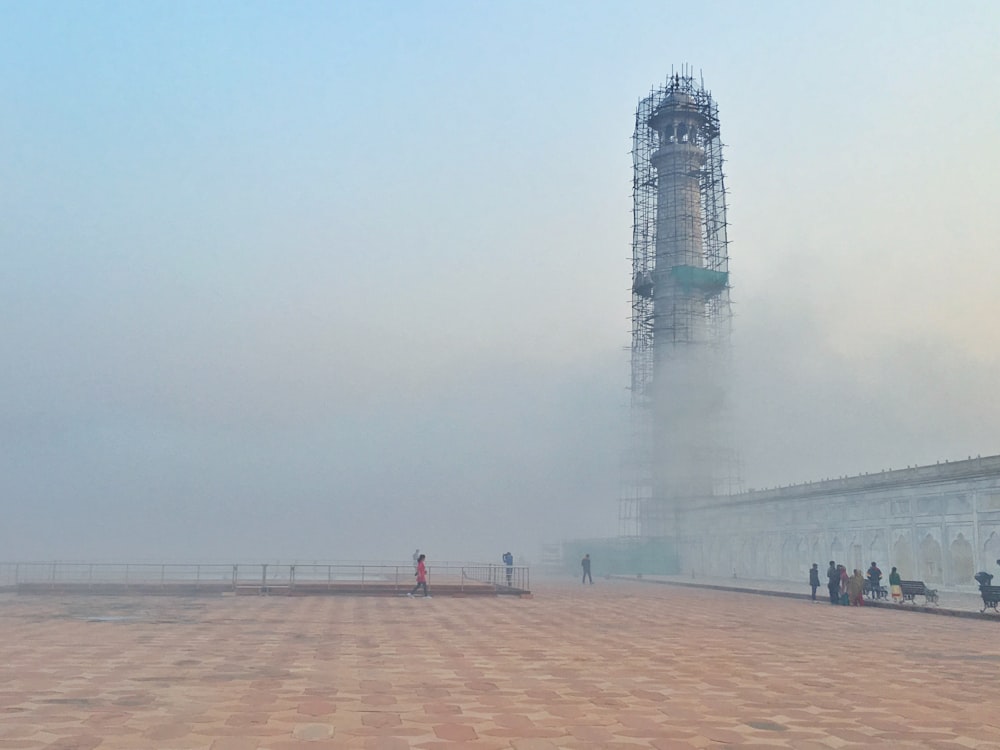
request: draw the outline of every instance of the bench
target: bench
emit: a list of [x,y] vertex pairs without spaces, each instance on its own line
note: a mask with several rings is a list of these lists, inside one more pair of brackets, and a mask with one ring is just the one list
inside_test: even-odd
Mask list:
[[876,600],[885,599],[888,597],[888,591],[886,587],[879,585],[874,591],[869,578],[864,580],[863,594]]
[[981,614],[988,609],[992,609],[996,612],[1000,612],[998,609],[998,603],[1000,603],[1000,586],[980,585],[980,591],[984,604]]
[[919,595],[925,597],[925,605],[929,603],[938,604],[938,595],[937,590],[928,588],[923,581],[900,581],[903,602],[908,601],[915,604],[915,596]]

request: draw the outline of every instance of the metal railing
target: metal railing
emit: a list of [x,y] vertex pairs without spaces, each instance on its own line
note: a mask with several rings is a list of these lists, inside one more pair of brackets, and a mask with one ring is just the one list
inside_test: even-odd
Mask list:
[[507,589],[513,591],[530,591],[530,579],[528,566],[510,565],[488,563],[467,566],[463,569],[465,576],[479,582],[492,584],[501,589]]
[[[365,592],[388,591],[403,594],[415,585],[415,572],[412,563],[244,563],[234,564],[208,563],[91,563],[58,562],[0,562],[0,589],[16,590],[22,587],[37,590],[64,588],[79,590],[119,589],[136,590],[164,589],[203,591],[235,591],[254,589],[262,593],[299,590],[303,593],[338,589]],[[463,592],[488,586],[498,593],[515,593],[528,590],[528,567],[483,563],[446,563],[427,566],[429,587],[442,586]]]
[[21,585],[86,588],[103,586],[136,587],[182,587],[198,589],[231,589],[235,586],[237,566],[221,564],[141,563],[84,563],[62,562],[17,562],[13,563],[0,563],[0,587],[15,588]]

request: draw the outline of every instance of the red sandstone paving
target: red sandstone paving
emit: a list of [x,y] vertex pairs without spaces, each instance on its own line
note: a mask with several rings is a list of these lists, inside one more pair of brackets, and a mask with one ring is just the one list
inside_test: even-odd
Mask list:
[[934,748],[1000,750],[1000,623],[817,604],[796,600],[624,582],[601,582],[595,586],[543,585],[532,599],[438,597],[430,601],[388,598],[306,597],[133,598],[0,596],[0,750],[291,750],[441,748],[548,750],[555,748],[820,748]]

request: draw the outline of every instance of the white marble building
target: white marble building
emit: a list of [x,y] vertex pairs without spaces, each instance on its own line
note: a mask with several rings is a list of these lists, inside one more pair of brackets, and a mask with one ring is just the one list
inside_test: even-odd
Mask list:
[[998,575],[996,559],[1000,559],[1000,455],[751,492],[683,506],[677,510],[677,535],[681,566],[684,574],[806,581],[811,563],[818,563],[822,574],[831,560],[864,570],[875,560],[886,575],[896,565],[904,579],[919,580],[943,589],[975,591],[974,573],[983,569]]

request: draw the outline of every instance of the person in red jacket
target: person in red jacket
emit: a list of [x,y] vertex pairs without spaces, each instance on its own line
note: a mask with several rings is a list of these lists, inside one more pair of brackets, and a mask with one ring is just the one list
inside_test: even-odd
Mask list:
[[420,554],[417,561],[417,569],[415,574],[417,581],[413,590],[406,595],[412,597],[422,586],[424,598],[430,598],[427,585],[427,573],[424,554]]

